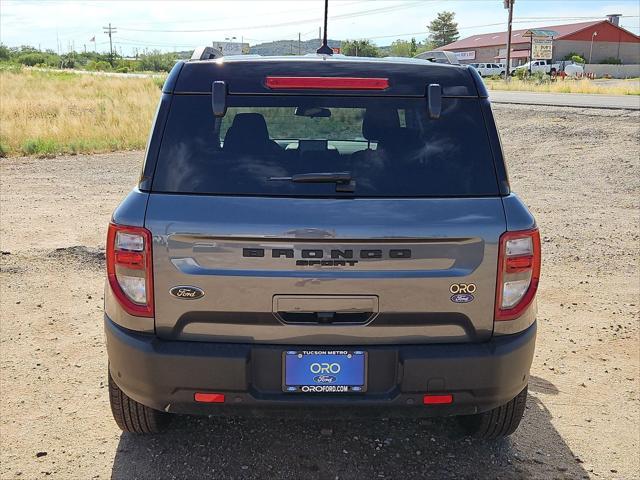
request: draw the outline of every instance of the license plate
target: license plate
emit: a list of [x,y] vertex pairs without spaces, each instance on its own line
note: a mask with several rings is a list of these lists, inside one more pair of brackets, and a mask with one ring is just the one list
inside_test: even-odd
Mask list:
[[323,350],[314,351],[287,351],[283,353],[283,391],[294,393],[361,393],[366,391],[367,356],[365,351]]

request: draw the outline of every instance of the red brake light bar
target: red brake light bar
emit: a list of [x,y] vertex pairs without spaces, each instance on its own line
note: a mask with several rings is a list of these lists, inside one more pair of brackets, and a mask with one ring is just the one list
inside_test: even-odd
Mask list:
[[453,404],[453,398],[452,394],[425,394],[423,397],[423,404],[428,405],[434,405]]
[[119,251],[115,251],[115,264],[123,265],[128,268],[139,270],[143,270],[145,267],[145,260],[143,252]]
[[369,78],[347,77],[297,77],[275,76],[266,76],[266,86],[271,89],[318,89],[341,90],[383,90],[389,88],[389,82],[387,78]]
[[225,403],[225,395],[221,393],[201,392],[196,392],[194,395],[194,399],[196,402],[207,403]]

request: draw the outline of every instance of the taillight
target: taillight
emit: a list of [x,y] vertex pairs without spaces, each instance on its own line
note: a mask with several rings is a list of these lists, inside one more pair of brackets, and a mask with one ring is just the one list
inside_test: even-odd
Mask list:
[[134,316],[153,317],[154,313],[151,243],[151,234],[146,228],[110,224],[107,239],[107,269],[108,281],[115,296],[126,312]]
[[500,237],[495,314],[495,321],[511,320],[518,317],[533,301],[539,283],[541,256],[540,240],[538,228],[524,231],[506,232]]
[[320,89],[343,90],[383,90],[389,88],[389,82],[387,78],[371,78],[349,77],[296,77],[274,76],[267,76],[265,82],[266,86],[271,89]]

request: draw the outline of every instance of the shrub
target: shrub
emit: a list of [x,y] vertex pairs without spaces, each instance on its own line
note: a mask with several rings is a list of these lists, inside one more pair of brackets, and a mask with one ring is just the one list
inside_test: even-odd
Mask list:
[[519,79],[525,79],[527,76],[528,78],[529,73],[528,69],[524,68],[520,68],[520,69],[515,70],[515,76]]
[[166,76],[154,76],[153,79],[154,84],[155,84],[161,91],[163,87],[166,79]]
[[99,61],[91,61],[87,64],[86,69],[92,71],[108,71],[112,69],[111,65],[107,62],[102,60],[97,60]]
[[22,152],[26,155],[34,155],[50,156],[54,155],[60,151],[60,147],[58,145],[54,140],[48,139],[43,139],[37,138],[35,139],[28,139],[23,142],[22,148]]
[[22,54],[15,59],[20,63],[24,65],[29,66],[46,65],[47,61],[46,54],[39,52],[32,52],[28,53]]
[[547,83],[551,81],[551,77],[547,73],[540,71],[536,72],[533,72],[533,73],[530,78],[530,80],[539,85]]
[[169,72],[176,62],[178,56],[174,53],[162,53],[158,50],[149,53],[140,55],[138,65],[140,70],[147,71],[164,71]]
[[581,55],[576,52],[573,51],[564,56],[563,60],[567,61],[572,60],[573,60],[573,57],[578,57],[583,58],[583,55]]
[[569,59],[575,63],[581,64],[585,64],[586,62],[584,58],[578,55],[574,55]]
[[599,62],[601,63],[599,64],[608,64],[617,65],[622,64],[622,62],[620,58],[612,57],[608,57]]

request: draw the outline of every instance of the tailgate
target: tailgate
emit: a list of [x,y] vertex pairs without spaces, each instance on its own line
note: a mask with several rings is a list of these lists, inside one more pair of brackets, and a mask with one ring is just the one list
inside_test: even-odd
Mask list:
[[[497,261],[497,242],[506,225],[500,198],[326,199],[236,197],[204,195],[181,195],[152,193],[149,200],[145,223],[153,236],[153,256],[156,333],[166,339],[254,343],[346,345],[484,341],[492,335]],[[195,296],[175,294],[177,285],[199,292]]]

